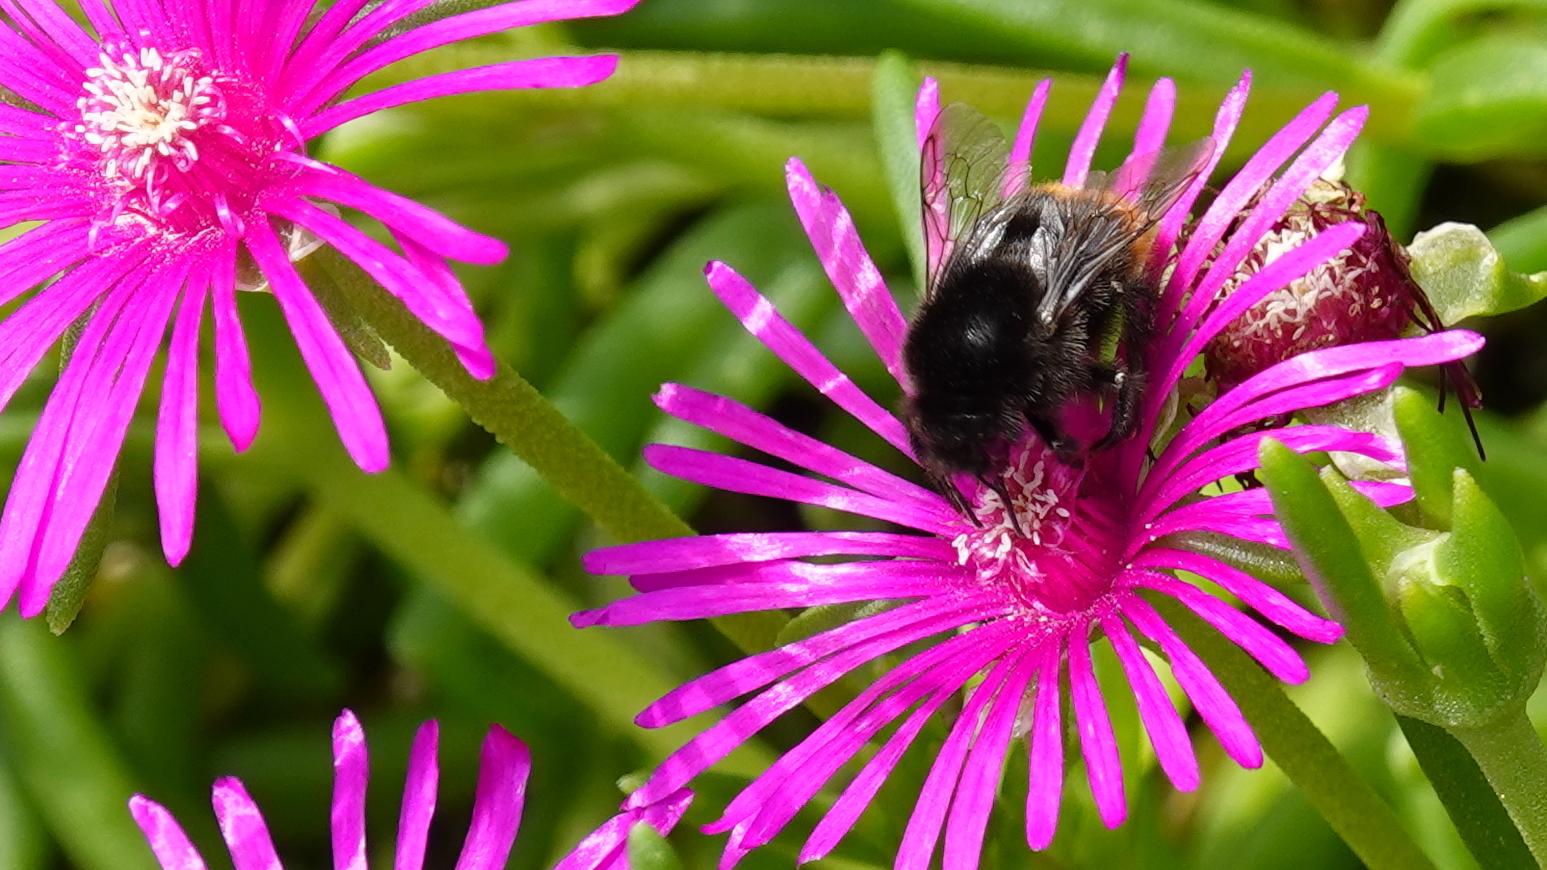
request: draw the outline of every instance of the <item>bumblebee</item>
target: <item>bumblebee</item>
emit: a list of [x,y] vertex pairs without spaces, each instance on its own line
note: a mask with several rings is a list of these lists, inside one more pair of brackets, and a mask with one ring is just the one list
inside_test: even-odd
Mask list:
[[[1026,166],[1008,166],[1008,150],[999,128],[965,104],[954,104],[941,111],[923,145],[921,190],[928,257],[925,293],[904,337],[903,360],[910,387],[901,408],[914,451],[930,480],[966,517],[979,521],[952,480],[957,474],[968,474],[995,491],[1008,506],[1001,474],[1006,451],[1030,427],[1050,448],[1068,461],[1123,440],[1134,431],[1145,384],[1145,346],[1151,333],[1158,277],[1149,266],[1156,222],[1198,176],[1213,147],[1208,139],[1182,150],[1133,158],[1114,174],[1092,173],[1082,185],[1028,184]],[[1110,395],[1108,431],[1092,444],[1080,445],[1061,428],[1058,415],[1071,401],[1097,394]]]

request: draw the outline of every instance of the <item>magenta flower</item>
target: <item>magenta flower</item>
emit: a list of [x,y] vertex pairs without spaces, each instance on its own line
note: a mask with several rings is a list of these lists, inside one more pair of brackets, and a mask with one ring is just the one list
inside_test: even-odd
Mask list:
[[[525,744],[495,725],[485,738],[471,823],[457,867],[461,870],[504,868],[520,823],[531,759]],[[331,821],[334,867],[366,868],[365,805],[368,765],[364,732],[352,712],[345,710],[334,723],[333,742],[335,777]],[[418,870],[423,867],[429,828],[435,808],[438,779],[438,725],[432,720],[421,725],[412,745],[399,822],[394,865],[397,870]],[[238,868],[276,868],[281,866],[259,809],[236,777],[218,779],[213,786],[212,803],[233,864]],[[170,870],[203,870],[205,863],[168,810],[140,794],[129,801],[130,810],[161,866]]]
[[[1025,834],[1032,849],[1046,848],[1054,836],[1065,772],[1064,730],[1071,723],[1100,817],[1114,828],[1127,814],[1121,763],[1090,649],[1101,637],[1112,646],[1165,775],[1182,791],[1197,787],[1201,773],[1186,726],[1138,644],[1143,637],[1161,653],[1199,716],[1235,762],[1254,768],[1262,750],[1237,705],[1151,602],[1163,600],[1191,611],[1287,683],[1307,679],[1307,664],[1274,629],[1327,644],[1342,630],[1250,575],[1185,546],[1176,533],[1208,532],[1282,548],[1288,545],[1264,490],[1203,493],[1204,486],[1256,468],[1258,443],[1269,436],[1300,452],[1343,450],[1400,466],[1400,447],[1378,435],[1331,426],[1282,423],[1292,412],[1383,389],[1407,367],[1455,359],[1477,350],[1481,337],[1463,331],[1318,350],[1277,364],[1178,421],[1176,386],[1212,336],[1252,304],[1345,248],[1362,233],[1358,223],[1333,226],[1277,257],[1216,305],[1216,294],[1275,220],[1354,140],[1366,115],[1361,106],[1334,117],[1335,94],[1314,101],[1251,156],[1178,242],[1189,213],[1243,111],[1250,78],[1244,77],[1217,112],[1212,162],[1158,226],[1156,275],[1164,275],[1149,358],[1150,381],[1136,437],[1069,466],[1027,433],[1000,474],[1012,505],[979,484],[968,494],[985,526],[965,521],[941,495],[776,422],[731,399],[667,384],[655,398],[662,410],[802,471],[696,449],[654,445],[644,455],[661,472],[724,490],[825,507],[891,524],[899,530],[727,534],[639,543],[594,551],[585,560],[593,573],[629,575],[638,595],[574,616],[579,627],[699,619],[758,610],[850,605],[853,621],[725,666],[674,690],[639,714],[639,725],[658,728],[745,699],[659,766],[626,805],[644,807],[671,794],[811,695],[892,655],[903,657],[733,799],[707,832],[729,832],[724,866],[776,836],[847,764],[856,766],[800,851],[802,861],[824,857],[842,840],[931,718],[947,706],[955,720],[927,775],[898,850],[897,867],[927,867],[943,835],[945,867],[975,867],[1010,743],[1025,738],[1030,764]],[[860,330],[902,391],[904,319],[838,199],[792,160],[787,168],[789,195],[819,258]],[[713,262],[706,271],[711,289],[755,337],[827,398],[910,459],[906,429],[881,403],[865,394],[730,266]],[[1124,77],[1120,60],[1078,132],[1061,182],[1080,186]],[[1131,153],[1150,156],[1165,139],[1174,101],[1173,83],[1162,78],[1150,93]],[[1044,81],[1030,103],[1009,160],[1026,161],[1049,88]],[[918,97],[920,143],[938,111],[937,86],[928,81]],[[1361,482],[1360,489],[1384,505],[1412,497],[1406,485]],[[1138,155],[1116,175],[1142,181],[1154,161]],[[893,730],[871,755],[859,751],[888,727]],[[1232,607],[1213,587],[1241,601],[1251,614]],[[1074,722],[1063,721],[1066,692]]]
[[[497,725],[485,737],[471,822],[456,870],[498,870],[505,867],[519,828],[531,761],[526,745]],[[345,709],[333,726],[333,748],[335,776],[331,821],[334,866],[364,870],[366,863],[365,805],[368,765],[364,732],[353,713]],[[412,744],[398,827],[394,864],[395,870],[419,870],[424,866],[427,838],[436,803],[438,727],[434,720],[422,724]],[[238,779],[229,776],[214,783],[212,802],[230,857],[238,870],[281,867],[260,811]],[[597,831],[559,865],[566,870],[626,870],[626,835],[634,823],[645,822],[664,835],[670,832],[685,810],[692,794],[684,790],[659,806],[625,811]],[[204,870],[204,861],[168,810],[140,794],[129,801],[130,810],[161,866],[167,870]]]
[[[72,323],[88,318],[19,465],[0,520],[0,605],[17,593],[24,616],[38,613],[67,565],[106,486],[133,412],[168,326],[171,336],[157,426],[154,475],[165,555],[175,565],[187,554],[195,500],[198,337],[206,309],[213,310],[216,397],[220,420],[238,451],[253,441],[260,413],[234,293],[267,282],[287,320],[350,455],[367,472],[384,468],[389,458],[383,420],[357,364],[291,262],[322,243],[350,258],[453,346],[470,373],[487,378],[495,368],[478,318],[447,262],[495,263],[507,253],[503,244],[306,154],[306,142],[352,120],[395,106],[440,96],[498,89],[581,86],[607,78],[616,66],[615,56],[536,58],[435,75],[340,99],[360,80],[408,56],[525,24],[622,13],[637,0],[519,0],[420,22],[431,0],[341,0],[318,10],[316,0],[191,0],[186,5],[155,0],[83,1],[89,32],[50,0],[7,3],[0,33],[0,84],[28,104],[0,106],[0,225],[40,222],[0,247],[1,304],[55,278],[0,324],[0,407]],[[383,223],[397,247],[382,244],[338,216],[344,206]]]

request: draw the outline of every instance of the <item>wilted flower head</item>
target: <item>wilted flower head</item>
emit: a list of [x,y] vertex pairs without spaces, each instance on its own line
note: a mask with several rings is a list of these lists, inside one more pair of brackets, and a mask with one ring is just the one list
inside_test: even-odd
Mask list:
[[[484,739],[472,818],[456,870],[498,870],[505,867],[520,825],[531,761],[526,745],[496,725]],[[333,750],[335,777],[331,817],[331,840],[335,867],[366,869],[365,800],[369,768],[363,730],[353,713],[345,709],[333,726]],[[393,866],[398,870],[422,870],[430,828],[436,805],[438,782],[438,724],[431,720],[420,726],[412,745],[399,820]],[[237,778],[225,777],[214,783],[212,802],[231,859],[238,868],[277,868],[281,866],[260,811]],[[626,870],[626,832],[640,821],[667,835],[680,817],[692,795],[685,790],[660,806],[621,813],[580,845],[560,866],[569,870]],[[140,794],[130,799],[130,809],[160,865],[167,870],[193,870],[206,865],[173,816],[165,808]]]
[[[1120,756],[1090,650],[1103,637],[1115,654],[1164,772],[1180,790],[1196,788],[1201,776],[1187,728],[1138,642],[1145,638],[1165,659],[1192,706],[1232,759],[1247,767],[1261,764],[1261,748],[1235,702],[1162,614],[1167,607],[1192,612],[1286,682],[1305,680],[1308,667],[1276,629],[1321,643],[1338,639],[1342,630],[1241,570],[1188,547],[1179,533],[1211,533],[1281,548],[1288,546],[1262,489],[1205,495],[1205,485],[1256,468],[1258,443],[1269,435],[1299,452],[1344,450],[1399,465],[1401,448],[1380,436],[1335,426],[1279,423],[1243,437],[1241,426],[1385,388],[1407,367],[1453,359],[1476,350],[1482,339],[1466,331],[1338,347],[1294,357],[1257,374],[1179,423],[1172,420],[1176,385],[1207,343],[1240,313],[1355,242],[1366,227],[1359,221],[1330,227],[1275,257],[1216,307],[1215,296],[1282,215],[1355,138],[1367,113],[1361,106],[1332,117],[1337,97],[1325,94],[1273,135],[1223,188],[1180,245],[1178,234],[1244,109],[1249,80],[1244,77],[1218,110],[1211,162],[1155,229],[1156,331],[1145,350],[1151,375],[1136,437],[1070,465],[1027,432],[997,474],[1010,504],[981,484],[969,496],[985,526],[976,528],[938,494],[725,398],[670,384],[655,397],[662,410],[800,470],[694,449],[657,445],[646,448],[648,463],[665,473],[720,489],[819,506],[886,522],[898,530],[727,534],[639,543],[594,551],[585,562],[593,573],[628,575],[639,594],[574,617],[576,625],[624,625],[826,605],[852,606],[853,620],[720,668],[675,690],[641,713],[641,726],[661,727],[749,697],[663,762],[627,804],[644,807],[680,789],[751,736],[814,694],[892,656],[901,657],[731,801],[709,832],[729,832],[725,865],[775,837],[848,764],[857,765],[801,850],[802,861],[825,856],[841,841],[931,719],[945,708],[954,719],[925,779],[898,851],[897,867],[927,867],[943,835],[946,867],[975,867],[1011,742],[1028,741],[1027,841],[1039,850],[1054,836],[1063,785],[1066,696],[1094,801],[1105,824],[1116,827],[1127,815]],[[907,324],[837,198],[791,160],[787,177],[792,201],[818,256],[863,335],[903,392],[900,350]],[[709,286],[750,332],[815,388],[900,453],[913,458],[902,423],[841,372],[759,292],[724,263],[707,268]],[[1119,60],[1076,137],[1061,183],[1080,187],[1123,81]],[[1150,93],[1132,153],[1151,156],[1165,139],[1174,103],[1174,85],[1161,79]],[[1030,103],[1010,160],[1026,160],[1047,92],[1045,81]],[[917,124],[921,141],[938,113],[937,89],[930,81],[919,94]],[[1359,488],[1382,504],[1411,498],[1406,486],[1363,482]],[[1131,158],[1123,171],[1143,178],[1145,160]],[[1213,587],[1241,601],[1254,616],[1232,607]],[[872,755],[859,751],[891,728]]]
[[[139,396],[169,325],[171,336],[156,435],[155,477],[164,550],[174,564],[186,554],[191,534],[195,483],[198,337],[206,310],[213,312],[216,397],[221,421],[238,450],[252,442],[260,416],[234,293],[267,282],[354,460],[367,471],[387,464],[387,439],[380,413],[355,361],[291,261],[320,245],[330,245],[356,263],[454,347],[470,373],[487,378],[495,368],[478,319],[447,262],[494,263],[505,255],[504,245],[306,154],[306,142],[352,120],[395,106],[444,95],[501,89],[587,85],[610,75],[615,56],[528,59],[438,74],[342,99],[362,79],[414,54],[514,27],[624,11],[636,0],[529,0],[499,4],[424,21],[429,0],[375,4],[345,0],[318,9],[314,0],[277,0],[81,3],[85,28],[51,0],[19,0],[0,13],[0,85],[19,100],[0,106],[0,226],[38,222],[0,247],[1,304],[53,279],[0,324],[0,406],[11,398],[32,369],[73,323],[86,321],[19,466],[0,521],[0,604],[19,590],[22,613],[37,614],[71,557],[108,481]],[[340,218],[340,207],[356,210],[384,224],[397,246],[384,245]]]

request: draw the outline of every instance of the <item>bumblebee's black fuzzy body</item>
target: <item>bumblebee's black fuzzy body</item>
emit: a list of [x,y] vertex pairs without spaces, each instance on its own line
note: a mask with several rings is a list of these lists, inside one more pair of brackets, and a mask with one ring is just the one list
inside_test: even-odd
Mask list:
[[[1125,231],[1133,218],[1096,195],[1041,188],[1019,196],[981,219],[998,224],[993,231],[971,234],[949,258],[909,326],[902,357],[914,389],[903,410],[916,454],[938,482],[960,472],[982,478],[1002,460],[1001,451],[1030,424],[1053,449],[1069,456],[1076,446],[1057,426],[1058,411],[1071,399],[1113,387],[1116,393],[1110,429],[1102,444],[1115,442],[1131,433],[1143,384],[1142,353],[1135,353],[1150,333],[1154,290],[1143,273],[1144,243],[1128,244],[1087,271],[1088,281],[1066,306],[1046,304],[1058,266],[1082,272],[1081,264],[1068,261],[1088,256],[1092,247]],[[1118,333],[1118,355],[1104,360],[1102,349],[1114,331]]]

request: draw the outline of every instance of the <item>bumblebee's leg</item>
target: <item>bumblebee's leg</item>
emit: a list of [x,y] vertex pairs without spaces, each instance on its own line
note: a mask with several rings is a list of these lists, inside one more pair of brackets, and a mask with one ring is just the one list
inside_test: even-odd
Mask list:
[[1153,328],[1152,298],[1146,288],[1136,283],[1122,287],[1117,297],[1121,318],[1121,335],[1115,359],[1110,363],[1099,363],[1105,381],[1115,387],[1116,395],[1109,431],[1094,445],[1098,450],[1123,441],[1135,431],[1146,382],[1144,349],[1147,345]]
[[1144,390],[1144,373],[1133,371],[1123,364],[1113,365],[1112,383],[1116,389],[1116,398],[1108,431],[1095,445],[1097,450],[1120,442],[1133,434],[1136,427]]

